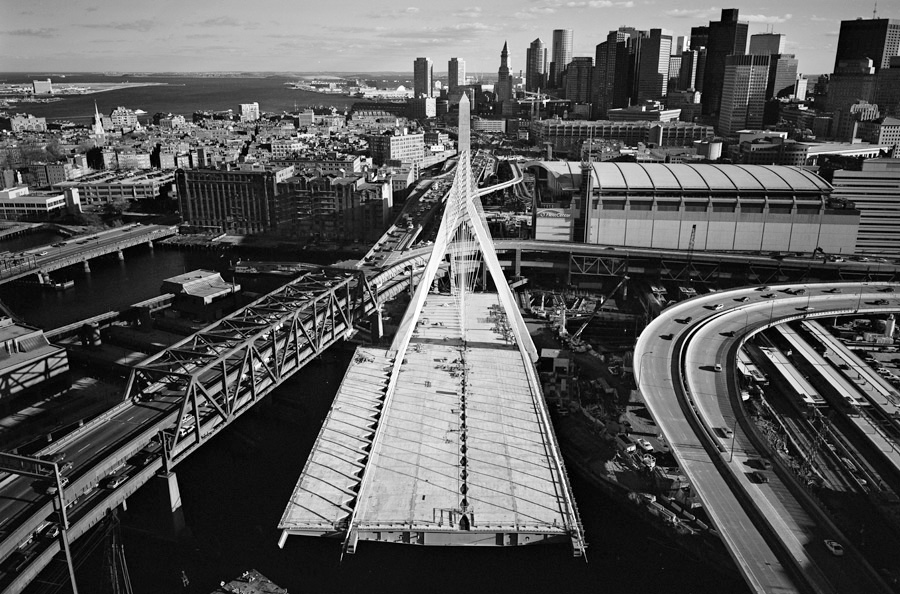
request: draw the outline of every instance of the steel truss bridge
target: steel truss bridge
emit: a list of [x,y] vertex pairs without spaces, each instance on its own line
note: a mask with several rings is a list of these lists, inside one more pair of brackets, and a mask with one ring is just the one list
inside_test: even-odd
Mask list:
[[[51,561],[64,542],[76,539],[157,474],[168,475],[179,462],[214,436],[331,345],[353,333],[355,325],[377,311],[382,304],[406,290],[420,261],[414,259],[369,277],[360,272],[326,267],[307,273],[197,333],[147,359],[132,370],[122,402],[94,420],[37,453],[44,456],[66,451],[66,461],[73,463],[69,484],[56,495],[47,494],[24,476],[9,476],[0,483],[0,516],[5,517],[0,552],[0,586],[3,592],[20,592]],[[59,540],[32,538],[49,520],[56,521],[56,510],[70,509]],[[109,474],[125,468],[126,482],[114,489],[96,488]],[[162,444],[162,454],[142,463],[134,463],[132,458],[154,442]],[[9,557],[17,559],[24,553],[31,560],[22,568]],[[19,470],[0,459],[0,467],[9,471]]]

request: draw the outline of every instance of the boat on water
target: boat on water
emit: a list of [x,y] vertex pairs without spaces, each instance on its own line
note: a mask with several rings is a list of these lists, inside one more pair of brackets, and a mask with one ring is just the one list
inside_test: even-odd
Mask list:
[[320,267],[312,264],[293,262],[248,261],[247,261],[238,261],[232,268],[233,274],[253,275],[297,276],[302,273],[316,270]]
[[222,581],[217,589],[210,594],[288,594],[288,590],[281,587],[275,584],[255,569],[246,571],[239,577],[234,579],[227,583]]

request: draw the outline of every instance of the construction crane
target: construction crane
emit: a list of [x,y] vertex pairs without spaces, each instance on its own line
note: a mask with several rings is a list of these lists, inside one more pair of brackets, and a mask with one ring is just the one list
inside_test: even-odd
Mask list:
[[553,98],[545,93],[542,93],[539,87],[536,92],[528,91],[522,91],[527,98],[517,100],[521,103],[531,103],[531,108],[530,119],[535,120],[535,106],[539,103],[543,108],[549,103],[567,103],[570,101],[563,99],[559,99]]
[[688,248],[688,261],[690,261],[694,250],[696,234],[696,223],[692,227]]
[[[580,336],[588,326],[593,319],[600,310],[609,297],[605,297],[601,295],[599,300],[592,313],[588,318],[571,337],[570,339],[574,347],[580,344]],[[622,287],[624,283],[631,279],[627,276],[623,276],[622,278],[613,290],[609,294],[609,296],[613,295]]]

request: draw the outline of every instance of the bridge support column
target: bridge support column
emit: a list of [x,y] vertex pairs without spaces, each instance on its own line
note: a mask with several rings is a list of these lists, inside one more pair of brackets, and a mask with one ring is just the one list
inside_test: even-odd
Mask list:
[[50,278],[49,273],[44,272],[40,270],[37,274],[39,284],[43,285],[47,285],[52,283],[52,279]]
[[147,244],[149,248],[149,249],[153,250],[154,248],[154,246],[153,241],[148,241]]
[[90,273],[91,271],[90,267],[89,262],[88,260],[84,260],[83,263],[83,268],[85,272]]
[[521,257],[522,259],[521,249],[515,249],[514,252],[513,266],[514,268],[514,275],[517,277],[521,276]]
[[117,252],[117,254],[118,260],[123,261],[125,260],[125,257],[123,252],[120,248]]
[[379,343],[382,339],[384,335],[383,314],[383,304],[378,304],[375,311],[370,316],[371,335],[373,343]]

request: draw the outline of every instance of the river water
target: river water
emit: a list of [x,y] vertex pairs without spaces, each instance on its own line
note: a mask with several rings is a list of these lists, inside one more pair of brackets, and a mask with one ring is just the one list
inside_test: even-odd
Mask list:
[[[243,416],[176,468],[188,531],[178,543],[154,537],[151,526],[141,524],[142,509],[153,504],[144,489],[134,496],[122,518],[124,548],[135,594],[206,593],[247,569],[255,568],[291,592],[392,592],[576,592],[645,593],[671,591],[682,593],[747,592],[739,577],[721,574],[710,565],[693,561],[656,537],[656,533],[598,490],[573,476],[573,486],[590,545],[587,560],[573,558],[566,546],[470,549],[418,547],[361,542],[355,555],[341,557],[339,540],[293,537],[279,550],[277,525],[353,353],[337,347],[288,380],[255,410]],[[90,274],[77,267],[54,273],[54,278],[74,278],[76,288],[62,293],[46,292],[37,287],[7,285],[0,288],[0,298],[27,322],[49,329],[158,295],[161,280],[196,268],[224,268],[226,257],[213,252],[185,252],[140,246],[127,250],[125,263],[110,257],[92,260]],[[78,570],[80,592],[103,592],[102,546]],[[183,587],[182,571],[190,583]]]

